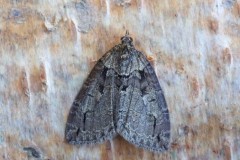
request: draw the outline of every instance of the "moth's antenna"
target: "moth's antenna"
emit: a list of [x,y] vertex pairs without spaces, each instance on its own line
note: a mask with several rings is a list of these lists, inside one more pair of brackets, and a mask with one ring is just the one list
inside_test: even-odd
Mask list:
[[127,29],[126,32],[125,36],[129,36],[129,31]]

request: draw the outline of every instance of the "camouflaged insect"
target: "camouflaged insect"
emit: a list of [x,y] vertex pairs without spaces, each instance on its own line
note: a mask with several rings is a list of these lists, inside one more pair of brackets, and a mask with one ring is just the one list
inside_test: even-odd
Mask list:
[[65,138],[68,143],[73,144],[94,144],[103,142],[111,139],[117,135],[121,135],[125,139],[136,146],[145,149],[156,152],[161,152],[167,150],[169,146],[170,136],[170,126],[169,113],[162,89],[161,88],[153,68],[145,56],[133,47],[132,39],[127,32],[125,36],[121,38],[121,44],[115,46],[102,57],[96,64],[89,75],[75,99],[72,105],[68,118],[65,131]]

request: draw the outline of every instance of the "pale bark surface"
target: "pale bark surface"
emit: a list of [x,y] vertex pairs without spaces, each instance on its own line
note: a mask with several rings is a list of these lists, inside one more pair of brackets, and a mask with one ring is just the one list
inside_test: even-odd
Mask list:
[[[157,0],[77,0],[0,0],[0,155],[0,159],[6,160],[37,159],[70,160],[81,159],[113,159],[118,160],[151,159],[239,159],[240,155],[240,40],[240,0],[165,0],[161,1]],[[146,54],[152,62],[165,95],[170,114],[171,124],[171,147],[168,151],[161,154],[155,154],[135,147],[119,137],[100,145],[78,147],[66,144],[64,140],[64,130],[69,110],[74,99],[93,66],[100,57],[120,41],[120,37],[124,35],[127,29],[133,38],[136,48]],[[33,147],[37,153],[32,149],[27,147]]]

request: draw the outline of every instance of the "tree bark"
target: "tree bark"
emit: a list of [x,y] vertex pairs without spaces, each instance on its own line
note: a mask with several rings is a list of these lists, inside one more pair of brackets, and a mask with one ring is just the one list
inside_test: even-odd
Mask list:
[[[240,155],[240,107],[240,2],[232,0],[205,1],[195,0],[180,1],[176,0],[99,0],[74,0],[70,1],[56,0],[0,0],[0,155],[0,159],[7,160],[32,159],[77,160],[88,159],[118,160],[149,159],[238,159]],[[127,29],[133,38],[135,47],[149,57],[154,67],[165,96],[170,114],[171,126],[171,146],[169,150],[159,154],[146,151],[135,147],[119,136],[100,145],[84,146],[77,147],[64,142],[64,130],[69,110],[74,99],[91,69],[99,58],[116,44],[120,43],[120,39],[125,33]]]

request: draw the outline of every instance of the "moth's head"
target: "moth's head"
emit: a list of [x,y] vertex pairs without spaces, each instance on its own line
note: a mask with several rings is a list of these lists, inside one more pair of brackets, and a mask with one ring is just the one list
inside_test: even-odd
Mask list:
[[121,37],[121,43],[124,45],[129,46],[133,46],[133,42],[132,44],[133,40],[129,35],[129,33],[127,30],[125,36]]

